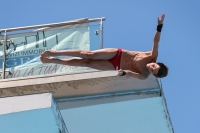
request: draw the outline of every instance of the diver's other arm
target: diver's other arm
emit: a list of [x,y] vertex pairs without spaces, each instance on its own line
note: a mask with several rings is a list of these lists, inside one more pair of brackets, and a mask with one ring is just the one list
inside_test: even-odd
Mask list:
[[118,69],[118,76],[126,76],[135,78],[142,79],[143,80],[147,78],[149,76],[143,75],[145,74],[141,74],[134,72],[133,72],[129,70],[124,70],[120,69],[119,71]]

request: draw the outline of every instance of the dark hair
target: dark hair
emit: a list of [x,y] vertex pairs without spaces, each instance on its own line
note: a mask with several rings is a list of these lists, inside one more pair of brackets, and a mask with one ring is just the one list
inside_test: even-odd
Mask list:
[[160,68],[157,74],[154,74],[155,77],[162,78],[167,76],[168,74],[168,67],[162,63],[158,62],[157,64],[161,67]]

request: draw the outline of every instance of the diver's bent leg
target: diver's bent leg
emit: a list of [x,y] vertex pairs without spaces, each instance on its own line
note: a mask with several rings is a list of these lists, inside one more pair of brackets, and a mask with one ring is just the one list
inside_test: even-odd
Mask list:
[[81,52],[82,56],[83,59],[87,59],[100,60],[108,60],[112,58],[117,54],[118,50],[117,48],[108,48],[104,49],[101,49],[93,51],[83,51]]
[[84,59],[93,59],[104,60],[108,60],[114,57],[116,54],[118,50],[119,49],[113,48],[105,48],[107,49],[102,49],[93,51],[79,50],[50,50],[44,51],[41,55],[42,57],[53,56],[67,56],[80,57]]
[[44,63],[51,63],[60,64],[73,66],[77,66],[88,67],[93,68],[99,70],[115,70],[113,66],[109,61],[103,60],[96,60],[80,59],[71,58],[69,59],[64,59],[48,58],[41,58],[41,61]]

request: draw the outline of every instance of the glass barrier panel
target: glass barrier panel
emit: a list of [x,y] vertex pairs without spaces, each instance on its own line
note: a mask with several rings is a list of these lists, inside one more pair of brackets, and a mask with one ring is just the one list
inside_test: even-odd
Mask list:
[[89,29],[90,27],[90,50],[96,50],[100,49],[100,37],[99,24],[97,25],[90,25]]
[[135,95],[127,95],[123,96],[122,95],[118,96],[105,97],[89,99],[72,100],[57,102],[59,108],[62,116],[67,126],[68,131],[74,133],[133,133],[171,133],[170,128],[169,130],[168,120],[166,119],[165,108],[162,101],[163,101],[162,97],[143,98],[135,99]]
[[[27,95],[20,96],[16,96],[10,97],[0,98],[0,108],[1,106],[0,115],[0,126],[1,124],[0,132],[3,133],[68,133],[68,131],[58,108],[55,102],[54,103],[54,99],[50,93],[45,93],[41,94]],[[9,123],[12,127],[13,128],[8,128]]]

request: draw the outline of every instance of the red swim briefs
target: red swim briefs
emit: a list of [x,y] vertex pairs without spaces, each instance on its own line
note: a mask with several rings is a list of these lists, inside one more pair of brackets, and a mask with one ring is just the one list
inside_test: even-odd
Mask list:
[[122,53],[122,49],[120,48],[118,48],[118,50],[116,54],[113,58],[109,60],[112,64],[114,66],[115,70],[119,70],[120,68],[121,57]]

